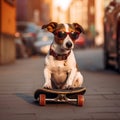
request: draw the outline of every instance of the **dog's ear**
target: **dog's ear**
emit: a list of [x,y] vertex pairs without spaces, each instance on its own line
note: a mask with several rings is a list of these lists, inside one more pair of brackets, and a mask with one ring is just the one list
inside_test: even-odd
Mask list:
[[50,32],[54,32],[58,24],[56,22],[52,22],[46,25],[44,25],[43,24],[42,29],[46,29]]
[[73,23],[73,25],[75,28],[75,29],[81,33],[85,33],[85,32],[82,26],[77,23]]

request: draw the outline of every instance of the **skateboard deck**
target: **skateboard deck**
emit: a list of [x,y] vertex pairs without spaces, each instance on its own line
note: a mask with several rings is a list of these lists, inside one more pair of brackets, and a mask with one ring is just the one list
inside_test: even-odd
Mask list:
[[41,88],[36,90],[34,94],[34,98],[40,102],[38,103],[42,106],[45,106],[47,101],[50,102],[61,102],[74,103],[74,102],[78,104],[76,105],[83,106],[84,102],[84,98],[83,94],[84,95],[86,91],[86,88],[84,87],[80,87],[78,88],[68,90],[62,89],[51,89]]

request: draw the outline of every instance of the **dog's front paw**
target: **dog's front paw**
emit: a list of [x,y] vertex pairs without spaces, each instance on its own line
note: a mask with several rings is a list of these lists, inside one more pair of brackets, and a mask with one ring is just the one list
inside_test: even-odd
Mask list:
[[64,87],[64,89],[73,89],[73,86],[69,84],[66,84]]
[[43,87],[48,89],[52,89],[52,87],[51,83],[48,83],[46,82]]

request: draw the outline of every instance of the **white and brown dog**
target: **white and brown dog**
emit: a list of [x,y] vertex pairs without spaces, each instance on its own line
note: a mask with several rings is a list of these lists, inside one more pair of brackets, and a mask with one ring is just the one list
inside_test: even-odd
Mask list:
[[77,67],[77,66],[74,54],[72,49],[74,48],[74,43],[75,41],[79,36],[81,32],[84,32],[83,28],[78,24],[77,23],[69,24],[60,24],[53,22],[50,23],[42,26],[42,29],[46,29],[54,34],[54,39],[50,47],[50,50],[45,60],[45,67],[44,72],[45,82],[44,87],[47,88],[54,88],[59,89],[57,88],[64,89],[69,89],[79,87],[82,85],[83,81],[83,77]]

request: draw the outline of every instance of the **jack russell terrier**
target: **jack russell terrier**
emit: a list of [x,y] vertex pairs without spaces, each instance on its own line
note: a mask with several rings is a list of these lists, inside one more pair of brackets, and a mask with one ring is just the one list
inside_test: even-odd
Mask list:
[[45,59],[45,64],[44,73],[45,81],[44,88],[55,89],[69,89],[76,88],[81,86],[83,82],[83,77],[77,67],[77,66],[74,54],[72,49],[74,48],[74,43],[76,39],[78,39],[79,36],[81,32],[85,33],[84,32],[83,28],[78,24],[77,23],[69,24],[59,24],[55,22],[51,22],[51,23],[42,26],[42,29],[45,29],[50,32],[54,34],[54,39],[50,47],[49,53],[48,54]]

